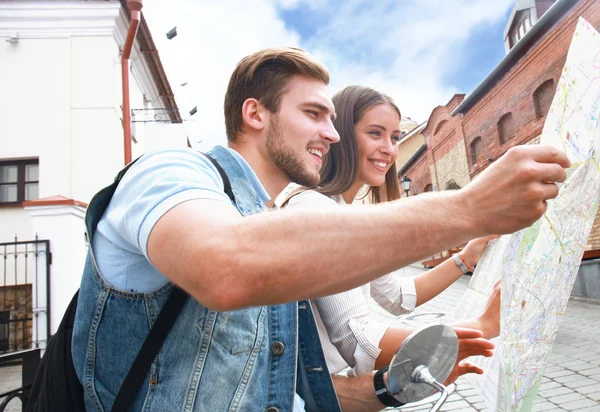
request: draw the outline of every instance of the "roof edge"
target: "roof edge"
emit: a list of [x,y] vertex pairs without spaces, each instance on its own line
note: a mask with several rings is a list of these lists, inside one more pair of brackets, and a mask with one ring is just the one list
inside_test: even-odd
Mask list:
[[[139,44],[141,53],[149,68],[153,79],[155,82],[164,106],[172,110],[168,110],[168,115],[173,123],[182,123],[183,121],[173,93],[172,89],[153,39],[142,9],[138,34],[136,37]],[[119,0],[125,12],[127,19],[131,19],[130,11],[127,5],[127,0]]]
[[517,58],[521,52],[532,46],[536,40],[535,36],[560,19],[560,14],[582,0],[557,0],[508,53],[504,58],[492,71],[462,102],[451,114],[452,117],[459,113],[464,113],[474,106],[481,97],[486,94],[509,69],[516,63]]
[[425,121],[420,124],[416,126],[411,130],[404,135],[398,143],[398,145],[400,145],[409,139],[413,136],[420,132],[426,127],[427,123],[427,121]]
[[83,208],[87,208],[89,204],[73,199],[59,195],[44,198],[23,202],[22,205],[23,207],[58,206],[78,206]]
[[418,148],[415,152],[398,171],[398,177],[399,177],[404,174],[413,163],[420,157],[422,153],[426,151],[428,145],[424,144]]

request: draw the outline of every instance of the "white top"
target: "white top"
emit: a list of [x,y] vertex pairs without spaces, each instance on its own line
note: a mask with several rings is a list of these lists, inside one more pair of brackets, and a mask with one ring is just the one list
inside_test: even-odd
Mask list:
[[[379,343],[390,325],[377,320],[369,308],[368,299],[370,295],[382,308],[394,315],[399,315],[412,311],[416,305],[416,291],[413,279],[402,277],[395,271],[365,285],[342,293],[311,300],[317,323],[320,338],[329,370],[335,374],[351,366],[350,375],[358,375],[373,372],[376,359],[380,352]],[[333,203],[346,204],[340,195],[329,197],[309,189],[294,196],[287,202],[287,207],[302,207],[307,208],[330,207]]]

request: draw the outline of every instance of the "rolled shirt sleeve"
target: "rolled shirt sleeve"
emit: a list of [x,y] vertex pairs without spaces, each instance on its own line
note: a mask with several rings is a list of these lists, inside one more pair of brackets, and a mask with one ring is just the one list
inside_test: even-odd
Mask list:
[[391,314],[397,316],[411,312],[415,309],[417,301],[417,294],[414,279],[413,277],[403,277],[398,270],[375,280],[370,283],[371,289],[371,297],[384,309]]
[[[379,343],[390,325],[375,319],[368,305],[364,288],[369,286],[364,286],[344,292],[316,299],[313,302],[318,312],[326,330],[326,334],[324,338],[328,338],[348,365],[353,368],[353,374],[362,374],[372,372],[374,368],[375,362],[380,353]],[[331,355],[326,351],[325,356],[330,359]]]

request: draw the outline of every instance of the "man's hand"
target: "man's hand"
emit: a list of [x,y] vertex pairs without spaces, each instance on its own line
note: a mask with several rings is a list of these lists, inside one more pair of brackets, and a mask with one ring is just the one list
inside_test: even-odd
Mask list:
[[[339,402],[341,407],[344,412],[376,412],[385,409],[385,405],[380,402],[375,394],[374,379],[375,372],[362,375],[356,377],[349,377],[337,375],[332,375],[332,379]],[[383,378],[387,380],[387,371]]]
[[491,165],[472,182],[456,194],[464,197],[464,202],[467,206],[467,213],[473,217],[473,223],[479,225],[483,234],[502,234],[511,233],[529,226],[542,216],[547,207],[546,200],[556,197],[558,193],[558,187],[555,182],[563,182],[566,178],[566,173],[564,169],[570,166],[570,162],[565,154],[550,146],[533,145],[529,146],[515,146],[509,150],[499,159]]
[[459,377],[467,373],[473,373],[482,374],[483,370],[479,367],[468,362],[461,362],[465,359],[472,356],[479,356],[492,357],[495,346],[492,342],[482,338],[483,334],[481,331],[472,329],[454,327],[454,330],[459,340],[459,349],[457,359],[454,367],[451,373],[444,383],[446,385],[452,383]]

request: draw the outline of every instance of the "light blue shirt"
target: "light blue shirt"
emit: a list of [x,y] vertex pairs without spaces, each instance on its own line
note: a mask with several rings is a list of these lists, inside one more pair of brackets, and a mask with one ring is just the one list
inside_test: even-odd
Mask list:
[[[157,221],[172,208],[186,201],[197,199],[210,199],[231,204],[231,200],[223,191],[223,181],[213,164],[203,154],[187,149],[176,149],[151,152],[141,157],[127,172],[118,186],[104,215],[100,221],[93,239],[93,248],[97,261],[99,271],[107,282],[117,289],[133,292],[150,292],[164,286],[169,280],[150,263],[147,251],[148,238]],[[253,188],[261,200],[266,204],[270,197],[254,172],[242,156],[232,149],[228,148],[249,178]],[[293,412],[305,412],[304,401],[296,392],[294,399]]]
[[[150,292],[164,286],[169,280],[150,263],[147,252],[148,237],[157,221],[170,209],[186,201],[197,199],[210,199],[231,204],[230,200],[223,190],[223,182],[216,168],[203,154],[187,149],[153,151],[140,158],[123,177],[104,215],[98,225],[93,241],[93,249],[96,256],[100,272],[108,283],[118,289],[131,292]],[[247,174],[255,191],[263,202],[267,202],[270,198],[256,175],[242,156],[232,149],[228,149]]]

